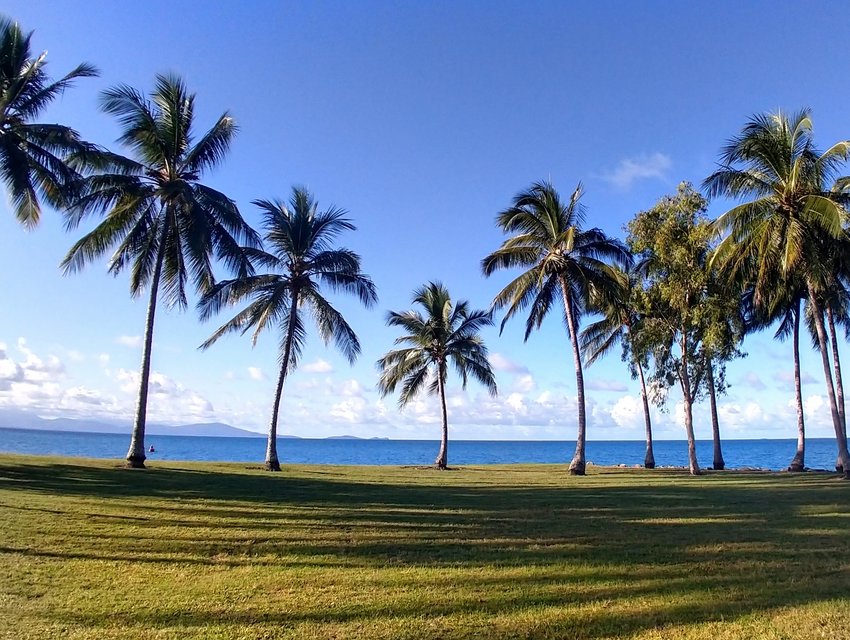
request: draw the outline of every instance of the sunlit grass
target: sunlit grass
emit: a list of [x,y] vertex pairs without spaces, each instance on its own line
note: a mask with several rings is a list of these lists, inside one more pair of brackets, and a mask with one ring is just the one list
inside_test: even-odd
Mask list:
[[672,471],[595,469],[587,478],[570,477],[561,465],[470,467],[444,472],[416,468],[296,466],[276,475],[234,464],[155,464],[147,471],[127,471],[110,462],[4,456],[0,456],[0,637],[17,638],[696,638],[850,638],[850,484],[826,475],[713,473],[697,479]]

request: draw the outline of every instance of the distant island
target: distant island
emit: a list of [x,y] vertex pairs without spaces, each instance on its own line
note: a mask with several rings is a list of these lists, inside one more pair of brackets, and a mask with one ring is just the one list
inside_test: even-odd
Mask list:
[[[0,409],[0,428],[5,428],[86,433],[125,434],[129,435],[131,428],[130,423],[111,422],[82,419],[60,418],[48,419],[23,411],[12,409]],[[213,437],[248,437],[265,438],[267,434],[215,422],[178,425],[149,423],[145,432],[150,435],[200,436]],[[364,438],[348,435],[327,437],[327,439],[360,440],[387,440],[390,438]],[[301,437],[293,435],[278,435],[283,439],[301,439]]]

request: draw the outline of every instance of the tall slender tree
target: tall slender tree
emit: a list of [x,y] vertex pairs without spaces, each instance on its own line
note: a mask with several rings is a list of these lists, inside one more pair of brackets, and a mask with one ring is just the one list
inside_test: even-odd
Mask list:
[[[832,354],[836,386],[836,401],[838,408],[839,418],[843,432],[843,438],[846,445],[847,439],[846,410],[842,371],[838,343],[838,338],[835,319],[835,303],[827,301],[825,305],[825,313],[827,320],[827,325],[829,332],[829,338]],[[842,459],[840,452],[837,457],[835,467],[837,471],[844,472],[848,459]]]
[[217,257],[231,271],[246,277],[253,269],[241,245],[257,246],[259,238],[241,216],[235,203],[222,193],[200,182],[201,174],[222,162],[236,129],[233,119],[225,112],[203,136],[195,140],[193,133],[195,97],[178,77],[158,75],[150,99],[131,87],[122,85],[102,93],[101,110],[116,117],[123,130],[119,140],[135,157],[127,157],[95,147],[77,153],[73,161],[92,172],[83,184],[83,195],[68,209],[67,226],[75,229],[88,214],[100,214],[105,219],[75,243],[61,264],[66,273],[76,271],[114,247],[107,270],[115,275],[129,267],[131,296],[139,297],[147,286],[149,292],[137,406],[127,464],[131,467],[144,467],[145,453],[144,442],[155,315],[160,296],[168,306],[187,307],[187,281],[203,294],[215,283],[212,259]]
[[97,76],[97,70],[90,64],[82,63],[58,81],[52,81],[46,73],[46,52],[34,58],[31,49],[32,32],[24,33],[18,24],[0,15],[0,172],[17,220],[28,229],[37,226],[41,215],[41,200],[57,208],[65,207],[79,176],[65,161],[65,155],[81,150],[83,144],[77,132],[66,125],[33,123],[56,98],[78,78]]
[[824,321],[823,297],[830,278],[830,262],[824,259],[823,247],[846,238],[847,213],[841,203],[840,194],[828,187],[850,154],[850,141],[840,141],[821,154],[814,145],[810,112],[806,109],[790,116],[783,113],[755,115],[722,151],[719,169],[706,179],[703,185],[710,197],[721,196],[747,200],[721,215],[715,223],[716,230],[727,233],[718,248],[715,259],[734,272],[750,264],[756,264],[753,280],[758,295],[776,284],[768,279],[777,274],[787,282],[797,273],[804,281],[817,337],[827,393],[837,444],[839,462],[850,479],[850,457],[845,430],[840,416],[831,367],[827,332]]
[[482,260],[482,270],[487,277],[500,269],[524,269],[522,273],[502,289],[492,303],[493,309],[505,309],[502,329],[509,319],[527,309],[525,340],[537,329],[560,297],[572,350],[575,369],[578,412],[578,428],[575,453],[570,465],[570,474],[585,475],[586,413],[581,351],[578,331],[582,315],[590,298],[600,291],[614,291],[617,282],[609,268],[611,264],[628,265],[632,258],[622,242],[610,238],[599,228],[584,229],[585,210],[580,201],[583,189],[580,183],[566,202],[550,182],[537,182],[514,198],[512,205],[497,216],[497,225],[510,237],[495,251]]
[[805,420],[802,393],[802,381],[799,350],[801,315],[801,306],[803,299],[803,295],[794,295],[793,307],[789,307],[788,310],[793,321],[792,330],[792,343],[794,366],[795,403],[797,418],[797,441],[795,454],[788,468],[791,472],[801,472],[805,470]]
[[723,457],[717,405],[718,382],[715,376],[714,371],[715,364],[713,358],[704,352],[705,361],[706,380],[705,384],[709,399],[713,446],[713,460],[712,469],[717,470],[725,470],[725,462]]
[[438,394],[440,399],[442,428],[440,449],[434,465],[441,470],[448,466],[448,420],[446,396],[446,385],[450,364],[462,378],[463,389],[467,386],[469,377],[476,379],[494,396],[497,391],[495,377],[488,359],[488,352],[479,332],[482,327],[492,325],[491,313],[471,309],[467,300],[460,300],[455,304],[445,286],[437,282],[432,282],[414,291],[413,303],[422,307],[424,314],[417,310],[387,313],[388,326],[400,328],[406,332],[394,342],[405,347],[388,352],[377,364],[381,372],[379,389],[383,396],[392,393],[400,386],[399,404],[403,407],[427,386],[429,392]]
[[800,358],[800,329],[804,312],[802,307],[806,299],[806,286],[798,277],[791,282],[784,282],[777,276],[775,280],[777,284],[773,289],[767,292],[767,297],[756,298],[754,286],[743,284],[744,293],[742,300],[747,332],[755,332],[778,322],[774,337],[783,341],[790,337],[792,342],[793,370],[797,424],[797,442],[794,456],[787,470],[793,472],[801,472],[805,470],[805,415],[802,394],[802,380]]
[[358,338],[343,316],[323,295],[322,287],[356,296],[365,307],[370,308],[378,301],[375,285],[361,269],[361,259],[356,253],[333,245],[341,233],[356,230],[344,210],[333,207],[320,212],[317,201],[306,189],[295,187],[288,203],[278,200],[257,200],[253,203],[262,210],[266,250],[245,248],[255,265],[272,271],[262,274],[249,274],[217,283],[199,301],[201,320],[206,320],[226,307],[248,301],[247,306],[216,331],[200,348],[206,349],[228,332],[251,333],[254,345],[262,331],[276,326],[281,332],[280,366],[270,420],[265,465],[269,471],[281,471],[277,448],[277,430],[284,382],[297,365],[307,334],[304,316],[309,311],[324,343],[332,342],[353,364],[361,349]]
[[727,386],[725,372],[726,363],[730,360],[743,355],[738,347],[745,333],[745,321],[741,304],[741,289],[737,282],[731,282],[708,260],[702,267],[706,272],[706,285],[703,304],[704,310],[701,318],[702,330],[701,339],[705,373],[705,389],[709,400],[713,446],[713,470],[722,470],[726,467],[723,457],[717,403],[717,395],[726,392]]
[[641,322],[637,299],[642,291],[641,282],[646,263],[642,262],[635,268],[620,269],[611,267],[616,283],[612,298],[605,298],[591,301],[591,308],[593,312],[601,314],[602,318],[590,324],[581,332],[580,341],[586,365],[591,365],[618,344],[622,346],[623,358],[628,364],[631,374],[639,380],[641,387],[641,399],[643,407],[646,439],[644,466],[649,469],[655,468],[655,464],[650,407],[645,374],[646,361],[639,358],[631,345],[640,329]]
[[[842,370],[839,350],[837,325],[844,329],[845,340],[850,334],[850,283],[850,235],[846,234],[842,239],[829,241],[823,249],[824,260],[830,264],[826,272],[827,280],[824,292],[823,307],[831,350],[833,369],[835,379],[837,408],[845,439],[847,432],[845,399]],[[848,202],[848,194],[839,188],[834,188],[833,192],[835,197],[846,206]],[[836,464],[836,470],[840,472],[845,468],[839,455]],[[815,329],[812,333],[817,347],[817,333]]]

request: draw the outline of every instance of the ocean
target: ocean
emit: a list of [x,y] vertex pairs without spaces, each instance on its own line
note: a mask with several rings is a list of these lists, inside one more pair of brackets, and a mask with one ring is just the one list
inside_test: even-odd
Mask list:
[[[411,440],[307,439],[283,438],[278,440],[278,451],[282,464],[384,465],[427,465],[433,463],[439,448],[438,441]],[[129,444],[129,434],[103,434],[0,428],[0,452],[114,459],[123,459]],[[262,463],[265,451],[265,437],[214,437],[149,435],[145,443],[154,447],[156,452],[147,454],[150,461],[167,460],[223,461],[250,463]],[[487,464],[532,463],[565,463],[570,461],[576,444],[569,441],[449,441],[449,466]],[[786,468],[794,454],[796,440],[728,440],[723,443],[723,453],[727,468],[754,468],[778,470]],[[645,446],[642,441],[588,441],[587,460],[597,465],[642,464]],[[809,468],[834,469],[836,447],[833,439],[811,439],[807,441],[806,463]],[[656,464],[660,466],[687,466],[687,443],[683,441],[660,440],[654,443]],[[707,468],[712,465],[712,441],[697,441],[699,465]]]

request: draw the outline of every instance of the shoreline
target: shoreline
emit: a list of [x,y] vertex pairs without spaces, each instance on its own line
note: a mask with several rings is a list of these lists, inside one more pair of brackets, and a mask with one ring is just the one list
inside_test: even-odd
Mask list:
[[[282,459],[280,467],[307,470],[314,468],[329,468],[345,470],[367,469],[437,471],[450,473],[484,468],[490,470],[517,470],[521,468],[540,469],[548,467],[569,469],[569,461],[559,462],[524,462],[457,464],[441,470],[432,465],[416,464],[361,464],[288,462]],[[125,469],[123,458],[114,457],[106,458],[50,454],[36,454],[0,451],[0,468],[8,460],[30,460],[34,462],[51,465],[70,464],[80,466],[93,463],[97,466],[116,469]],[[146,470],[204,466],[231,467],[248,471],[266,471],[261,461],[198,460],[182,459],[158,459],[148,457],[146,461]],[[792,472],[785,469],[775,470],[767,468],[743,466],[716,470],[709,467],[701,469],[701,475],[738,475],[742,474],[796,476],[819,475],[842,475],[833,470],[818,468],[807,468],[801,472]],[[639,472],[646,474],[688,473],[688,466],[658,465],[653,469],[647,469],[640,465],[612,464],[608,466],[587,461],[588,475],[594,475],[593,471],[606,472]],[[276,477],[281,474],[269,472],[269,477]]]

